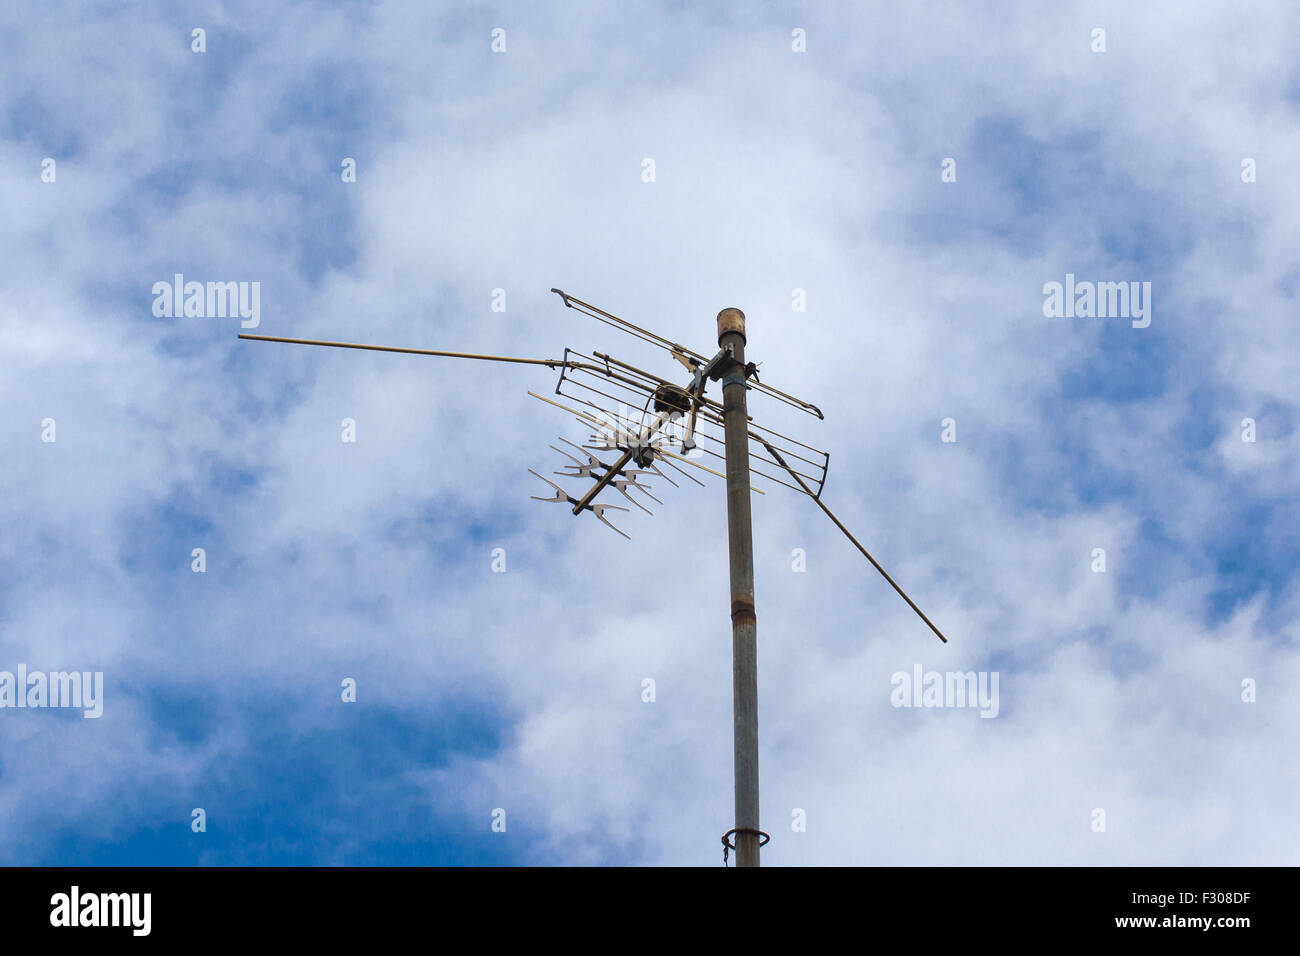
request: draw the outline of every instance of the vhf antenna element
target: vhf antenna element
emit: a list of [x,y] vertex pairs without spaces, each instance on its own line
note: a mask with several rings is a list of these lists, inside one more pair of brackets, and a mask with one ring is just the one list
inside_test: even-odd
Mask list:
[[[746,361],[746,316],[737,308],[725,308],[717,315],[718,351],[709,358],[555,288],[564,305],[669,353],[690,376],[682,385],[597,351],[586,357],[566,348],[562,359],[544,359],[281,337],[240,333],[240,339],[543,366],[560,372],[554,393],[568,403],[528,391],[529,395],[568,413],[591,430],[590,442],[582,446],[560,439],[570,450],[548,446],[568,460],[554,476],[591,482],[573,493],[531,468],[529,472],[548,486],[549,494],[530,496],[536,500],[570,506],[574,516],[587,511],[626,539],[631,537],[608,520],[607,511],[631,512],[630,506],[595,501],[609,486],[637,509],[653,514],[644,502],[664,503],[651,492],[662,483],[680,487],[666,470],[703,486],[699,471],[724,479],[726,488],[733,658],[735,826],[722,836],[724,863],[735,849],[739,867],[759,866],[761,848],[770,838],[759,826],[756,617],[754,604],[751,493],[766,493],[751,480],[769,481],[810,497],[942,642],[948,640],[822,500],[829,454],[755,423],[747,410],[750,391],[821,419],[825,417],[817,406],[759,381],[757,364]],[[709,383],[720,382],[720,401],[705,394]],[[722,472],[703,463],[714,457]]]

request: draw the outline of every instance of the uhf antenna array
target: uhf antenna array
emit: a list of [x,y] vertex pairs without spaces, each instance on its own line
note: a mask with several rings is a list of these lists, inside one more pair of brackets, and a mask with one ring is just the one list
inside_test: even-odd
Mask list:
[[[689,379],[680,384],[598,351],[585,356],[566,348],[562,359],[543,359],[280,337],[240,333],[242,339],[545,366],[560,372],[553,399],[528,391],[529,395],[566,412],[591,431],[586,443],[580,445],[562,438],[550,448],[565,459],[552,477],[527,469],[548,486],[549,494],[530,496],[535,500],[569,505],[574,516],[587,512],[625,538],[631,537],[608,519],[607,511],[653,513],[646,502],[663,505],[661,481],[677,489],[682,478],[703,486],[700,471],[726,480],[727,487],[729,554],[732,599],[736,825],[723,836],[724,858],[735,848],[740,866],[759,865],[759,849],[769,838],[758,825],[756,620],[753,601],[751,494],[767,492],[750,481],[770,482],[810,497],[941,640],[948,640],[821,499],[830,458],[826,452],[758,424],[748,415],[747,396],[752,392],[823,420],[818,407],[760,381],[757,364],[745,361],[745,317],[738,309],[726,309],[718,314],[719,350],[710,358],[554,288],[566,306],[665,351],[682,366]],[[590,482],[571,493],[551,478]],[[621,496],[617,502],[595,500],[606,488]],[[721,401],[707,394],[710,383],[721,382]]]

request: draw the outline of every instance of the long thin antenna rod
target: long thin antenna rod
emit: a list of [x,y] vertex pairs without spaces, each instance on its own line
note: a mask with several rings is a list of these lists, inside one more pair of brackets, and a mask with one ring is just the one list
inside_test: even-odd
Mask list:
[[523,364],[543,365],[554,369],[573,365],[565,360],[542,359],[493,355],[389,346],[268,336],[240,333],[237,338],[251,340],[378,351],[437,356]]
[[798,483],[842,532],[858,549],[903,599],[944,643],[949,643],[947,639],[927,616],[901,588],[876,560],[834,514],[824,502],[808,488],[798,473],[788,466],[780,454],[768,443],[760,438],[762,442],[773,455],[777,461]]

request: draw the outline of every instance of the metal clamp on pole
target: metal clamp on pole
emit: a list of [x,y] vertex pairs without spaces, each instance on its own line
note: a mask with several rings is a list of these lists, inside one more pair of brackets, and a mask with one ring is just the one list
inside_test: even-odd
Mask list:
[[721,841],[724,847],[724,865],[727,865],[729,861],[729,851],[737,849],[736,845],[727,839],[736,833],[744,833],[756,835],[759,839],[759,847],[765,846],[770,840],[770,835],[760,829],[748,828],[733,828],[722,836]]

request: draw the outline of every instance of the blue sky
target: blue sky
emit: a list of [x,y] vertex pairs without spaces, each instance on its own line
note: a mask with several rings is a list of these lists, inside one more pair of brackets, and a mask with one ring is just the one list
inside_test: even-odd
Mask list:
[[[152,4],[86,10],[79,5],[8,6],[0,15],[0,184],[6,269],[0,307],[0,669],[104,671],[104,715],[0,708],[0,862],[30,864],[715,864],[731,811],[730,666],[722,483],[655,490],[665,506],[622,520],[633,541],[534,501],[556,437],[583,437],[559,412],[526,396],[554,389],[549,370],[236,341],[238,318],[155,317],[153,283],[186,279],[261,283],[260,333],[547,357],[602,349],[671,377],[671,359],[561,306],[553,285],[704,352],[719,308],[742,307],[764,380],[820,405],[824,423],[753,397],[761,421],[832,452],[825,499],[953,639],[942,647],[809,502],[778,487],[754,503],[765,864],[1270,864],[1295,862],[1300,588],[1297,301],[1300,16],[1291,4],[780,4],[741,9],[643,4]],[[891,674],[923,669],[1000,673],[1000,714],[891,707]],[[1152,283],[1152,322],[1043,316],[1044,284],[1077,279]]]

